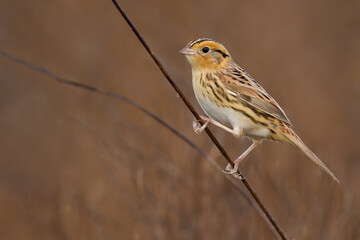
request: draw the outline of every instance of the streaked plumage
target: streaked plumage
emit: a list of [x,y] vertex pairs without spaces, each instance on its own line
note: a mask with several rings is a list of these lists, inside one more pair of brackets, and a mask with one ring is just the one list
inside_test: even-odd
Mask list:
[[252,139],[253,143],[235,162],[235,167],[228,166],[229,173],[234,174],[237,170],[239,164],[242,159],[263,140],[269,140],[285,142],[296,145],[311,159],[337,181],[339,181],[335,176],[326,166],[301,140],[295,133],[289,120],[277,102],[247,73],[233,61],[229,53],[223,45],[211,39],[204,38],[192,41],[180,52],[185,54],[192,67],[192,80],[195,95],[200,105],[209,118],[203,117],[205,125],[201,127],[195,124],[195,131],[200,132],[209,124],[213,124],[222,128],[232,133],[236,136],[246,136]]

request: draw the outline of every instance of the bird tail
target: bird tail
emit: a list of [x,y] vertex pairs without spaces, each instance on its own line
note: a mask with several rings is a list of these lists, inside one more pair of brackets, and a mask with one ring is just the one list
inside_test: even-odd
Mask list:
[[336,181],[339,183],[340,183],[338,179],[337,178],[325,164],[308,148],[296,134],[292,129],[288,128],[285,135],[290,141],[292,143],[302,150],[311,160],[321,168],[328,174]]

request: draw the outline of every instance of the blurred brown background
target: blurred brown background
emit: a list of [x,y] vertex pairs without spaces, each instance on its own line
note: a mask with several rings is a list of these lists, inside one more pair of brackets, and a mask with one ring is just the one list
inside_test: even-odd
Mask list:
[[[134,108],[119,101],[60,84],[45,76],[0,56],[0,239],[272,239],[273,235],[263,219],[212,165],[199,154],[162,126]],[[237,63],[248,71],[281,105],[305,142],[333,171],[341,181],[340,186],[295,148],[285,144],[265,142],[242,163],[241,169],[287,235],[291,239],[360,239],[360,165],[359,161],[360,45],[360,1],[354,1],[209,1],[125,0],[120,2],[181,89],[200,112],[192,91],[190,65],[178,51],[194,38],[211,37],[221,42],[229,49]],[[170,123],[225,167],[226,163],[205,134],[196,135],[192,129],[192,116],[167,82],[109,0],[72,1],[38,1],[0,0],[0,49],[51,71],[60,76],[117,92],[140,104]],[[231,135],[211,127],[232,157],[237,157],[250,143],[247,139],[236,140]]]

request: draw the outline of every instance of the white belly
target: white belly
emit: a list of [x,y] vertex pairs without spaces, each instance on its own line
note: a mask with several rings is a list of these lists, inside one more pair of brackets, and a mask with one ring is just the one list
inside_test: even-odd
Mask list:
[[260,139],[268,137],[270,133],[269,129],[261,125],[255,123],[248,117],[240,112],[230,108],[218,106],[218,105],[211,101],[207,97],[203,97],[201,94],[197,94],[197,99],[200,105],[204,111],[209,117],[226,126],[233,129],[243,129],[246,136],[254,138],[260,138]]

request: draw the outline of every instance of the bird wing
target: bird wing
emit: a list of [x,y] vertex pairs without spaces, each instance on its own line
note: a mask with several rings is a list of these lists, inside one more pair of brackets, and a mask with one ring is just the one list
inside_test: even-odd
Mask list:
[[225,88],[228,92],[230,94],[237,98],[238,98],[252,106],[290,125],[291,127],[291,123],[280,106],[251,76],[238,66],[234,67],[236,68],[231,68],[225,71],[220,79]]

